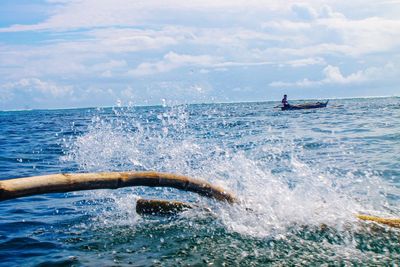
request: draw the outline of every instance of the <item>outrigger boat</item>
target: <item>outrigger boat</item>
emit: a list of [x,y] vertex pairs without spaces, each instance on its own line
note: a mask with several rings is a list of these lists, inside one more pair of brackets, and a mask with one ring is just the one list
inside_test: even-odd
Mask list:
[[329,101],[329,100],[325,102],[307,103],[295,105],[289,105],[282,107],[281,106],[281,110],[292,110],[309,109],[322,108],[326,107]]

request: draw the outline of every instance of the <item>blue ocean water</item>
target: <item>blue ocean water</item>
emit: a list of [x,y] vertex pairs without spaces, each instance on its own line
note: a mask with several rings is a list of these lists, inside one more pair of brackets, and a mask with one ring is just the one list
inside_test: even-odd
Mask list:
[[[201,197],[195,194],[167,188],[150,188],[142,187],[40,195],[0,202],[0,266],[169,266],[180,265],[213,266],[318,265],[324,263],[335,265],[373,265],[396,264],[400,261],[399,230],[378,224],[359,221],[355,216],[359,213],[385,217],[400,217],[400,97],[382,98],[331,100],[327,108],[301,111],[282,111],[274,108],[277,102],[243,103],[58,110],[0,111],[0,180],[6,179],[64,172],[130,171],[152,170],[182,174],[209,181],[232,191],[241,199],[242,204],[232,206]],[[140,198],[170,199],[195,203],[202,208],[187,211],[174,217],[142,216],[135,213],[136,200]]]

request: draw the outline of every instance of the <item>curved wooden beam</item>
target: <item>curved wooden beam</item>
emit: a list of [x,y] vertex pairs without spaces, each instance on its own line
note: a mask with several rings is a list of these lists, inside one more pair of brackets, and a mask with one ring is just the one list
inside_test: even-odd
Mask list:
[[[62,193],[74,191],[97,189],[114,189],[123,187],[138,186],[163,187],[170,187],[186,191],[197,193],[204,196],[231,203],[238,203],[236,197],[222,188],[211,184],[205,181],[197,180],[186,176],[173,174],[148,171],[149,172],[115,172],[58,174],[19,178],[0,181],[0,201],[39,194],[54,193]],[[178,211],[184,208],[190,208],[190,204],[178,202],[169,203],[168,201],[161,202],[149,201],[139,201],[139,205],[156,208],[156,206],[162,206],[166,209],[174,209]],[[391,226],[392,227],[400,228],[400,219],[393,219],[364,215],[356,215],[358,219],[366,221],[371,221]]]
[[123,187],[138,186],[163,187],[170,187],[186,191],[194,192],[204,196],[231,203],[237,203],[236,197],[222,188],[211,184],[205,181],[197,180],[186,176],[173,174],[148,171],[149,172],[115,172],[93,173],[82,173],[60,174],[47,175],[12,179],[0,181],[0,201],[39,194],[54,193],[62,193],[74,191],[97,189],[114,189]]

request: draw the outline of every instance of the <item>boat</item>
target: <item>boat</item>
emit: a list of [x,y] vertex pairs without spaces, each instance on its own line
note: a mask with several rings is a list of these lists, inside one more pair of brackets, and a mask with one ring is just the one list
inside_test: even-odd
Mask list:
[[281,110],[292,110],[309,109],[322,108],[326,107],[329,101],[329,100],[325,102],[307,103],[295,105],[290,105],[282,107],[281,106]]

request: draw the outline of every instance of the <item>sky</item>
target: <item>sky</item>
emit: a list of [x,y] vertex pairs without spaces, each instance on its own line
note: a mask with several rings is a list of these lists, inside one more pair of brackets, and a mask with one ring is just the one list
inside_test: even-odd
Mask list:
[[400,0],[312,0],[308,1],[234,0],[194,0],[188,1],[164,0],[0,0],[0,110],[40,108],[62,108],[125,105],[151,105],[165,102],[176,103],[233,102],[280,100],[285,92],[290,99],[318,99],[400,95]]

